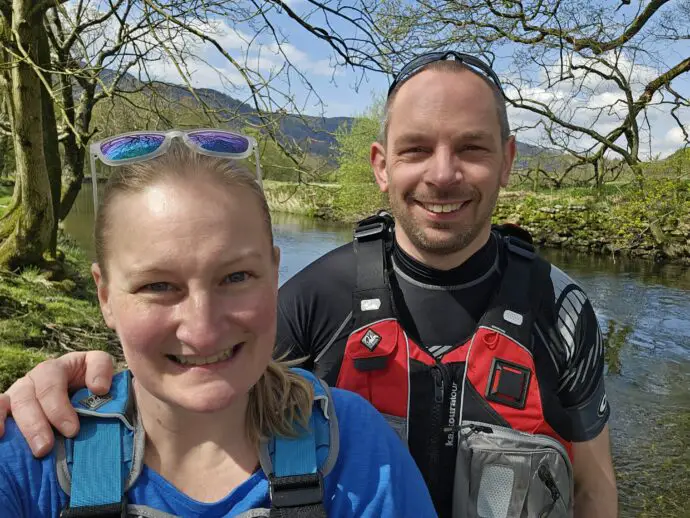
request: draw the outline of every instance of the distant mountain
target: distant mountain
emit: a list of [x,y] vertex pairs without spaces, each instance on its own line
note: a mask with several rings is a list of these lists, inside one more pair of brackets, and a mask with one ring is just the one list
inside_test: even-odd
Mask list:
[[[341,126],[350,127],[355,119],[351,117],[333,117],[301,116],[293,114],[284,114],[279,127],[288,140],[292,140],[311,153],[323,157],[334,156],[333,149],[337,144],[333,133]],[[199,88],[194,90],[194,94],[212,109],[217,111],[226,118],[239,117],[244,120],[236,125],[240,127],[247,123],[259,124],[260,120],[255,109],[247,104],[216,90],[207,88]],[[154,84],[156,88],[164,97],[180,101],[196,102],[193,95],[187,88],[177,85],[162,82]],[[518,162],[524,162],[527,158],[542,154],[554,156],[554,152],[541,147],[529,144],[518,142]],[[126,90],[139,88],[141,84],[134,76],[128,75],[120,79],[120,87]],[[104,83],[112,78],[112,73],[108,76],[108,71],[104,71]]]

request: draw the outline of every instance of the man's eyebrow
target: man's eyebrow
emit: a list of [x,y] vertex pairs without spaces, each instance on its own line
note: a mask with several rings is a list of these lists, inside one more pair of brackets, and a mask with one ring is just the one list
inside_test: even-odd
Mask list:
[[457,140],[464,141],[472,141],[481,140],[492,139],[492,134],[488,132],[479,130],[480,131],[472,131],[463,133],[457,136]]
[[[460,142],[484,141],[493,139],[492,133],[481,130],[469,131],[461,133],[455,136],[454,140]],[[402,134],[395,139],[395,144],[399,146],[414,143],[424,142],[430,139],[429,135],[425,133],[412,131],[407,133]]]
[[413,143],[421,141],[428,140],[429,139],[429,135],[422,132],[408,132],[398,136],[395,140],[395,144],[402,144]]

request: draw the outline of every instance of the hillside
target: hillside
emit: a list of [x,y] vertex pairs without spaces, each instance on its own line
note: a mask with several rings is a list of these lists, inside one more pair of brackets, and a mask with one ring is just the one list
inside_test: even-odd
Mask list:
[[[288,142],[294,142],[307,151],[318,156],[324,157],[333,156],[332,149],[336,144],[334,133],[337,128],[344,126],[349,127],[354,119],[350,117],[322,117],[291,114],[283,114],[280,123],[280,127]],[[238,121],[232,125],[240,127],[247,123],[252,124],[261,124],[255,108],[226,94],[210,88],[199,88],[194,90],[194,94],[213,110],[218,112],[223,119]],[[192,94],[186,87],[160,82],[154,84],[157,94],[166,98],[193,104],[197,102]],[[554,152],[529,144],[518,142],[518,151],[519,159],[531,157],[541,153],[546,153],[553,156]],[[125,90],[130,89],[140,89],[141,83],[131,75],[120,79],[120,87]],[[107,76],[103,80],[107,82]]]

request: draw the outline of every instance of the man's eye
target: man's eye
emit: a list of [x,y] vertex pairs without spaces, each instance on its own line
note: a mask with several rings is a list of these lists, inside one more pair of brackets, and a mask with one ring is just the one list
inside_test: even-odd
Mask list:
[[235,272],[226,276],[224,280],[227,283],[231,284],[236,283],[240,283],[246,281],[249,277],[249,273],[244,271],[239,272]]
[[472,144],[474,145],[469,145],[465,146],[460,150],[462,151],[483,151],[486,149],[485,148],[479,145],[476,145]]
[[156,283],[151,283],[143,286],[140,291],[156,293],[163,293],[171,291],[174,289],[172,285],[166,282],[154,282]]
[[427,152],[427,149],[419,146],[415,146],[417,147],[412,147],[408,148],[403,151],[404,154],[419,154]]

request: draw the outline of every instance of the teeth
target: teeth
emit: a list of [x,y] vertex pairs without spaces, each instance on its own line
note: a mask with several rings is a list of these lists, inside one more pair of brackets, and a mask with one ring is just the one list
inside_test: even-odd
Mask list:
[[463,206],[465,202],[461,203],[455,204],[424,204],[424,207],[428,210],[435,213],[447,213],[458,210],[462,206]]
[[233,356],[237,345],[211,356],[191,356],[171,355],[177,362],[183,365],[190,365],[195,366],[206,365],[227,360]]

